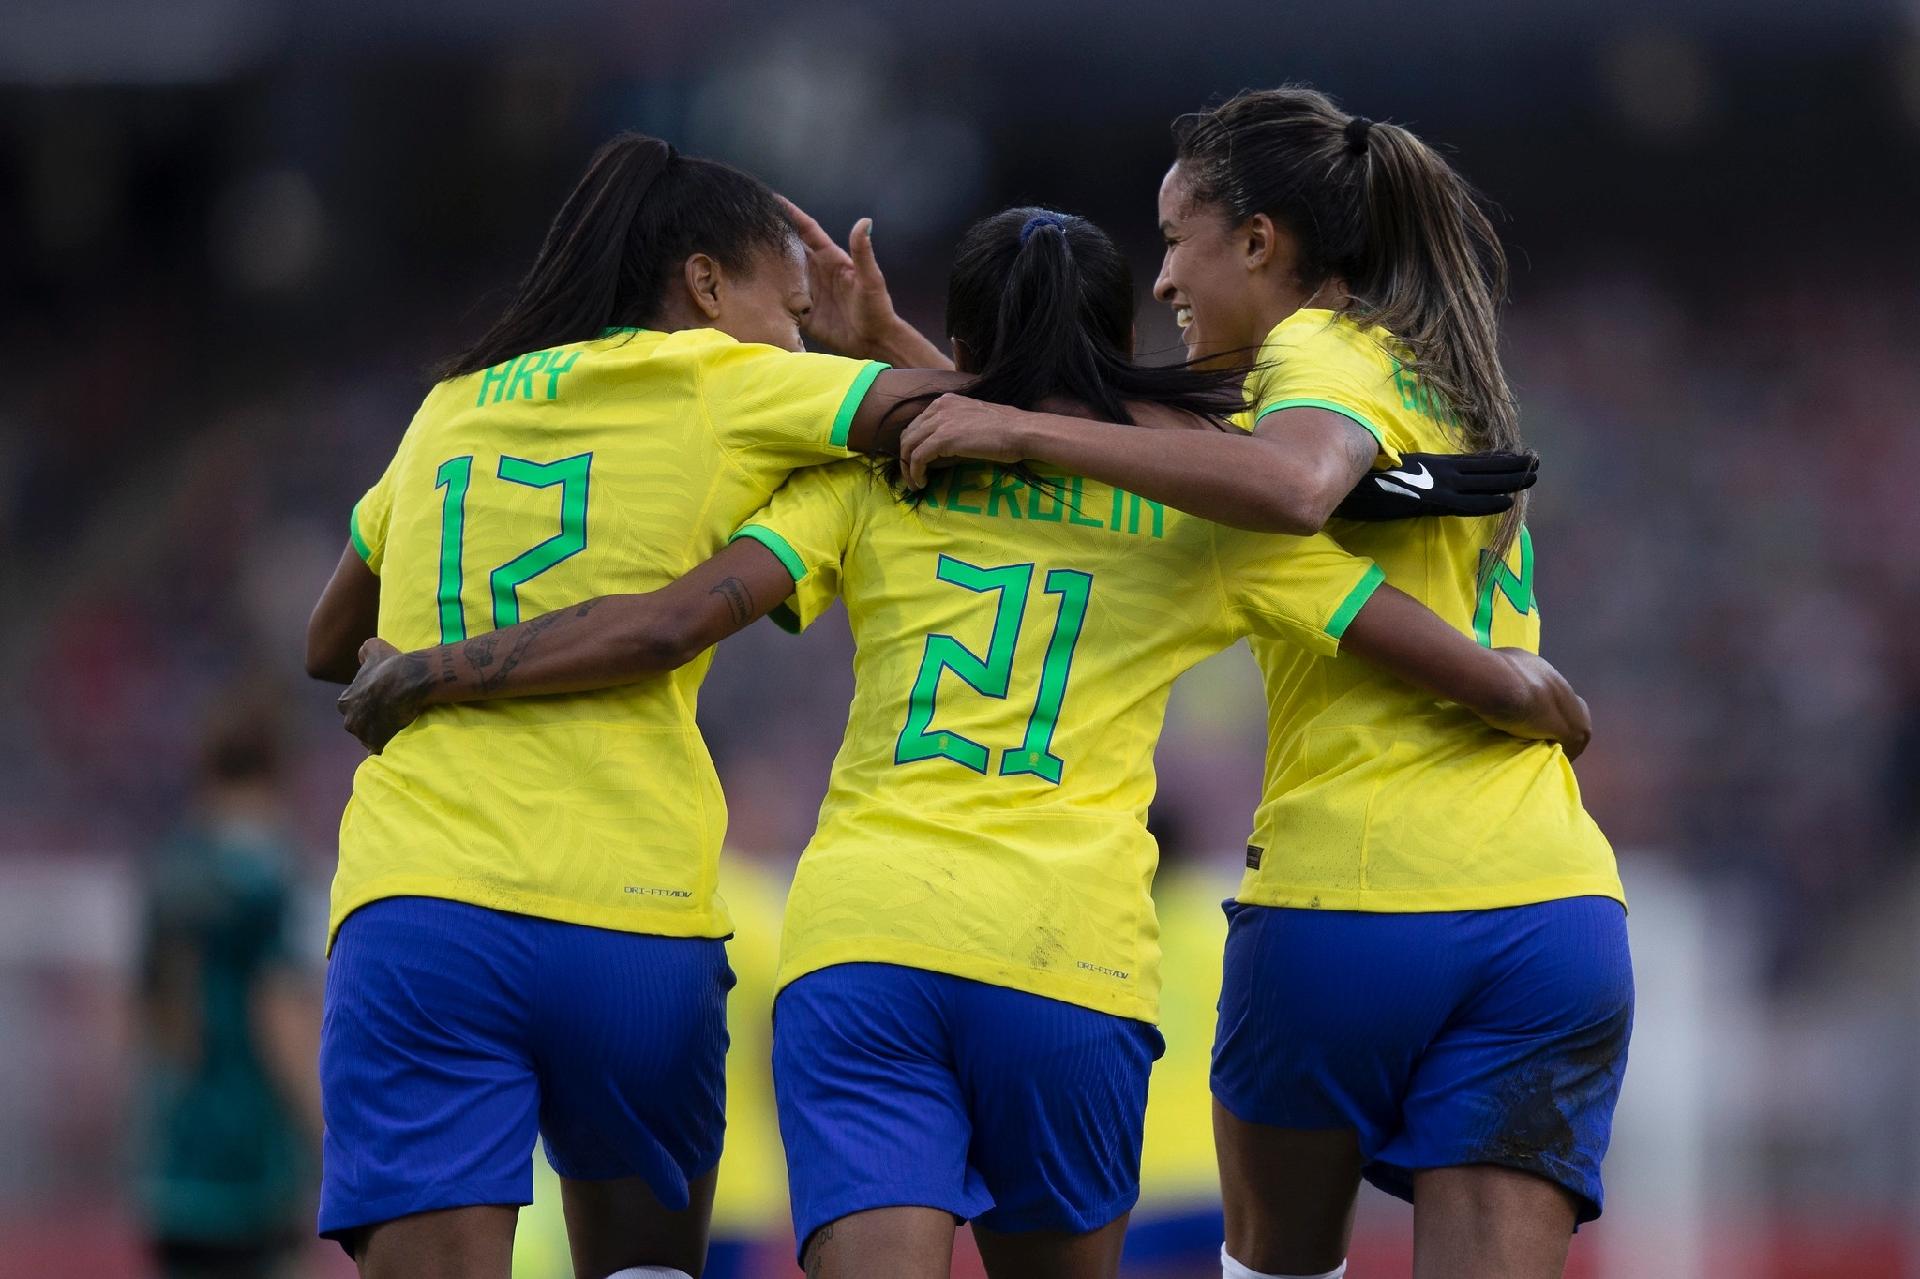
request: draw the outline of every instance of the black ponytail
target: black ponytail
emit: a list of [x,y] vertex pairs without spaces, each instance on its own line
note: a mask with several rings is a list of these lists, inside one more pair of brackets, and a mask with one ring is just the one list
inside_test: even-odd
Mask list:
[[776,195],[758,179],[720,162],[683,156],[661,139],[627,132],[602,145],[557,214],[532,265],[501,315],[478,342],[434,371],[440,381],[476,372],[524,353],[593,338],[609,327],[647,327],[657,322],[669,279],[691,253],[704,252],[730,270],[747,272],[762,249],[782,250],[794,231]]
[[1141,367],[1131,360],[1135,294],[1128,260],[1099,228],[1085,219],[1036,208],[1013,208],[976,223],[962,239],[951,275],[946,318],[948,332],[972,350],[978,370],[965,395],[1028,409],[1053,396],[1077,401],[1108,420],[1130,422],[1126,401],[1145,401],[1220,419],[1245,407],[1238,378],[1233,373],[1210,373],[1183,367]]
[[[1109,421],[1132,422],[1127,402],[1144,402],[1198,414],[1219,421],[1245,408],[1242,371],[1203,371],[1183,366],[1138,366],[1131,360],[1135,296],[1131,269],[1124,255],[1096,225],[1082,218],[1032,207],[1006,209],[973,225],[962,237],[950,276],[946,316],[947,332],[970,351],[976,374],[960,395],[1032,410],[1053,397],[1077,402]],[[898,487],[898,464],[882,465],[885,476]]]

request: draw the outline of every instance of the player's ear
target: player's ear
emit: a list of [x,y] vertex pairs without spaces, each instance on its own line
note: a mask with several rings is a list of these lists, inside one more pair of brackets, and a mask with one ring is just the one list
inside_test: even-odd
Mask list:
[[720,292],[723,286],[723,270],[715,260],[703,253],[694,253],[688,257],[683,265],[683,281],[694,304],[709,321],[717,320],[721,313]]
[[1249,270],[1260,270],[1272,264],[1281,247],[1279,228],[1266,213],[1255,213],[1242,224],[1238,233],[1244,266]]

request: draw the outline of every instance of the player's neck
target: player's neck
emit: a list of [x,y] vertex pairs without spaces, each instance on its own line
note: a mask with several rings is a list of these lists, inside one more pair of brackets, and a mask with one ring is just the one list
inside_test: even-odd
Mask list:
[[1332,275],[1311,289],[1303,287],[1297,279],[1273,284],[1257,308],[1261,339],[1275,327],[1299,311],[1309,309],[1345,310],[1352,302],[1351,292],[1345,278]]

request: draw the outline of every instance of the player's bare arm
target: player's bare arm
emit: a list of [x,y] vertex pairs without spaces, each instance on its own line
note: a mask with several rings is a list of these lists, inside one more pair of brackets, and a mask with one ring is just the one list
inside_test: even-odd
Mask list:
[[580,692],[623,684],[681,667],[714,644],[762,617],[793,592],[793,578],[771,551],[756,541],[742,538],[668,586],[649,593],[601,596],[460,642],[403,653],[376,637],[362,646],[360,671],[337,703],[348,730],[375,753],[428,706],[501,697]]
[[928,467],[942,458],[962,456],[1009,462],[1040,462],[1113,485],[1219,523],[1255,531],[1304,534],[1318,531],[1371,466],[1378,449],[1371,435],[1343,416],[1319,409],[1286,409],[1262,419],[1258,432],[1141,430],[1053,414],[1033,413],[950,395],[937,400],[902,433],[901,454],[909,483],[922,484]]
[[[1035,414],[953,396],[970,380],[953,373],[949,357],[897,314],[873,249],[871,218],[857,221],[843,250],[814,218],[790,201],[782,200],[806,250],[813,305],[803,326],[807,337],[853,356],[882,360],[895,365],[870,388],[851,426],[848,445],[857,451],[902,456],[909,483],[922,488],[929,467],[944,458],[1049,462],[1221,522],[1263,531],[1316,532],[1365,478],[1377,452],[1374,440],[1364,429],[1334,413],[1312,408],[1285,409],[1262,420],[1253,438],[1277,439],[1279,429],[1289,430],[1285,448],[1248,459],[1237,453],[1178,459],[1187,466],[1164,475],[1153,469],[1158,457],[1116,459],[1120,467],[1112,474],[1056,456],[1048,438],[1009,440],[1009,427],[1039,430],[1041,418],[1054,428],[1086,419],[1066,410]],[[1135,421],[1159,429],[1209,430],[1224,440],[1245,438],[1208,418],[1155,405],[1139,405]],[[1069,447],[1075,456],[1101,458],[1106,438],[1085,442],[1070,434]],[[1506,489],[1493,489],[1501,496],[1474,504],[1474,515],[1507,509]],[[1523,488],[1533,483],[1530,470],[1481,482]],[[1218,493],[1205,466],[1216,460],[1227,489]],[[1109,430],[1101,434],[1118,447],[1128,438]],[[1468,513],[1409,509],[1404,514]],[[969,435],[969,419],[978,423],[979,436]],[[1115,477],[1130,472],[1137,482]]]
[[[791,577],[770,551],[756,542],[742,540],[660,592],[599,597],[460,643],[404,653],[377,639],[368,641],[360,674],[338,703],[349,730],[374,752],[429,705],[597,689],[626,683],[682,665],[716,642],[763,616],[791,592]],[[1342,640],[1342,650],[1426,691],[1459,703],[1496,728],[1522,738],[1557,741],[1577,758],[1592,734],[1586,705],[1551,664],[1521,649],[1486,649],[1453,629],[1410,596],[1383,585],[1357,614]]]
[[856,452],[892,456],[898,454],[903,430],[946,394],[964,387],[971,379],[965,374],[937,369],[895,368],[882,371],[869,386],[849,425],[847,447]]
[[1341,640],[1341,653],[1359,658],[1420,689],[1459,703],[1499,730],[1523,738],[1558,742],[1575,759],[1589,743],[1592,728],[1588,707],[1559,672],[1538,655],[1519,648],[1486,648],[1455,629],[1411,596],[1382,585],[1354,617]]
[[310,677],[336,683],[349,683],[355,678],[360,646],[377,632],[380,578],[366,565],[352,544],[348,544],[311,614],[307,630],[305,666]]

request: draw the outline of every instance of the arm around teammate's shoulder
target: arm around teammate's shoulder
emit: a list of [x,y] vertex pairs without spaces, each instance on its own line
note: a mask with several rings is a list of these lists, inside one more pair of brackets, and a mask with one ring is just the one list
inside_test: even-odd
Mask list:
[[854,452],[890,456],[898,454],[903,429],[947,393],[959,389],[971,380],[967,375],[939,368],[889,368],[881,371],[867,388],[850,421],[845,447]]
[[1196,415],[1140,405],[1136,427],[1056,414],[1031,412],[946,394],[933,402],[902,434],[900,452],[908,483],[923,486],[928,469],[943,458],[965,457],[1004,462],[1035,462],[1091,478],[1227,526],[1262,532],[1301,534],[1316,533],[1371,466],[1378,449],[1372,436],[1345,416],[1319,409],[1297,408],[1269,414],[1252,435],[1232,430],[1140,429],[1144,427],[1216,427]]

